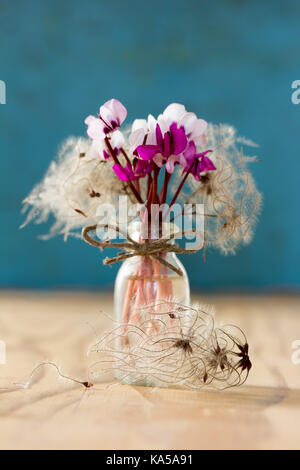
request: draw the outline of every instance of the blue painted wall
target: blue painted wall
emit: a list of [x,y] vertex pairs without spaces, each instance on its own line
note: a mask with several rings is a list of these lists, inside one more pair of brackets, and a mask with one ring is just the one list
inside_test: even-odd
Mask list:
[[149,112],[157,114],[172,101],[181,102],[210,121],[232,123],[245,135],[260,143],[261,162],[253,167],[258,185],[264,193],[264,209],[253,243],[233,257],[224,257],[212,252],[204,265],[200,255],[184,258],[193,286],[206,289],[285,288],[298,288],[300,284],[299,211],[300,156],[299,151],[300,107],[291,103],[291,82],[300,78],[300,1],[198,1],[107,1],[85,0],[18,1],[0,0],[0,79],[7,83],[7,105],[0,105],[0,205],[1,215],[0,246],[0,287],[110,287],[118,268],[103,267],[98,251],[74,239],[65,244],[60,238],[44,242],[37,240],[38,235],[47,231],[47,226],[31,226],[19,232],[21,201],[43,175],[61,140],[70,134],[80,135],[86,131],[83,122],[86,115],[97,112],[99,104],[112,97],[118,97],[129,109],[129,119],[143,117]]

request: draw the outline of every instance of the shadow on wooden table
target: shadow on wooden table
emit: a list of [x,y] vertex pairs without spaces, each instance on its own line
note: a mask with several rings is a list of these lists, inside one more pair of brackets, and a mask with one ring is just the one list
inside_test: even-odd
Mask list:
[[[283,386],[279,387],[248,386],[224,391],[191,391],[182,389],[135,387],[113,382],[95,384],[93,388],[89,389],[59,380],[54,371],[48,370],[38,375],[26,390],[15,384],[1,391],[0,418],[3,426],[6,419],[15,424],[11,428],[10,445],[15,434],[23,430],[21,439],[14,440],[14,448],[45,448],[148,449],[249,449],[268,447],[268,442],[274,441],[274,430],[267,414],[267,409],[276,406],[277,410],[292,408],[300,402],[300,391]],[[38,434],[27,432],[32,426],[38,430]],[[5,447],[5,438],[1,445]]]

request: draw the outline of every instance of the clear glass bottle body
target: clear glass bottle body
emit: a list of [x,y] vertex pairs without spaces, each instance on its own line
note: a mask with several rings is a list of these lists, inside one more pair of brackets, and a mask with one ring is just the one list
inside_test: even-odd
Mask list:
[[[116,363],[123,360],[123,355],[134,349],[136,336],[129,333],[135,329],[142,328],[141,334],[150,334],[159,335],[162,321],[165,329],[166,322],[171,329],[173,318],[166,313],[172,309],[172,301],[186,306],[190,305],[190,289],[188,277],[184,267],[175,254],[170,252],[159,254],[162,258],[182,272],[181,276],[164,264],[150,256],[135,256],[124,261],[117,275],[114,293],[115,319],[117,324],[121,326],[115,342],[116,354]],[[157,384],[148,381],[145,377],[140,381],[140,375],[137,371],[136,377],[132,370],[128,376],[116,369],[115,376],[123,382],[130,384],[152,386]]]

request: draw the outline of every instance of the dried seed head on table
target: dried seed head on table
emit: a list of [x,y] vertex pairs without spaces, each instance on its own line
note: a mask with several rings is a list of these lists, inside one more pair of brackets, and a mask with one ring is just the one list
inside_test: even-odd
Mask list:
[[114,328],[106,332],[91,349],[97,359],[90,369],[93,376],[98,377],[110,370],[114,370],[116,377],[125,382],[154,386],[181,386],[196,390],[205,386],[222,389],[243,384],[247,378],[252,365],[248,353],[249,347],[245,336],[241,329],[233,325],[215,327],[214,313],[211,309],[199,306],[187,307],[171,301],[158,305],[148,305],[140,309],[140,322],[133,324],[116,324]]

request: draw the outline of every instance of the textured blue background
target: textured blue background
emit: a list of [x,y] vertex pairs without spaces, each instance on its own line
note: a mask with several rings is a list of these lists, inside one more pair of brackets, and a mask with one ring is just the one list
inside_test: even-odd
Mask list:
[[264,194],[264,209],[253,243],[239,252],[236,257],[224,257],[212,252],[204,265],[200,255],[184,258],[193,286],[206,289],[298,288],[300,284],[299,211],[299,184],[300,160],[299,147],[300,107],[291,103],[291,82],[300,78],[300,36],[299,31],[300,1],[155,1],[149,2],[116,0],[112,2],[91,0],[11,1],[0,0],[0,78],[7,83],[7,105],[0,105],[0,203],[1,215],[0,246],[0,287],[111,287],[117,268],[103,267],[97,250],[73,239],[66,244],[59,238],[44,242],[37,240],[38,235],[47,231],[47,226],[31,226],[19,232],[21,201],[45,172],[61,140],[70,134],[81,135],[86,131],[83,122],[86,115],[97,112],[99,105],[112,97],[118,97],[129,109],[129,120],[152,113],[157,114],[170,102],[179,101],[209,121],[233,123],[245,135],[259,143],[262,162],[253,166],[258,185]]

